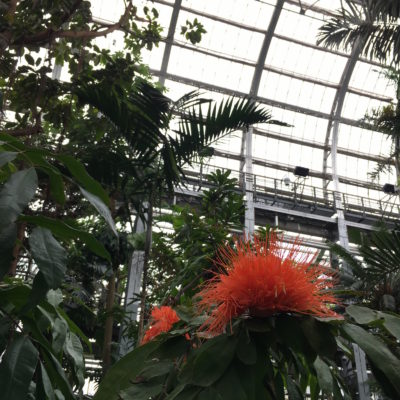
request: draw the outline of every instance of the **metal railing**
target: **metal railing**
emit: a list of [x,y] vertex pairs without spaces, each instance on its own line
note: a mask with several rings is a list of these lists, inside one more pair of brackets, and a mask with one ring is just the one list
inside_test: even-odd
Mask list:
[[[331,210],[333,215],[336,211],[334,198],[335,192],[331,190],[324,190],[324,188],[307,185],[301,182],[294,182],[286,183],[280,179],[267,177],[231,170],[230,177],[234,178],[238,180],[238,191],[243,191],[244,182],[252,182],[254,202],[272,205],[279,203],[282,206],[307,208],[311,212],[318,210]],[[336,193],[341,197],[343,210],[346,215],[356,215],[361,219],[371,217],[375,219],[385,219],[396,220],[400,218],[400,200],[399,196],[393,196],[389,199],[376,199],[343,193]],[[218,169],[223,170],[223,168],[210,165],[203,165],[200,172],[197,170],[184,170],[187,177],[185,187],[190,190],[198,191],[202,188],[210,187],[211,185],[206,176]]]

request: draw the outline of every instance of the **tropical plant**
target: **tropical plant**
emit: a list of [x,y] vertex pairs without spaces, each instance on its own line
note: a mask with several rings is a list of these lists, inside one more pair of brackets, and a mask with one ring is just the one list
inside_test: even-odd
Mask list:
[[230,170],[224,171],[218,169],[206,177],[206,182],[210,187],[203,191],[196,206],[182,205],[172,206],[172,213],[163,215],[156,218],[156,223],[169,223],[173,232],[154,233],[151,254],[151,261],[149,273],[150,302],[154,304],[167,302],[175,304],[191,302],[191,297],[195,294],[198,284],[208,276],[213,267],[213,263],[219,247],[232,241],[232,230],[241,231],[244,214],[244,207],[243,194],[237,192],[238,183],[236,179],[230,177]]
[[337,302],[323,286],[332,284],[328,270],[315,264],[315,257],[303,253],[297,244],[284,248],[273,232],[268,240],[236,243],[235,250],[222,248],[218,264],[220,268],[198,293],[201,309],[179,306],[174,311],[169,307],[154,309],[144,343],[114,365],[99,386],[95,399],[182,399],[286,399],[325,398],[350,399],[350,391],[337,364],[338,348],[349,357],[354,357],[350,342],[356,343],[365,351],[370,366],[378,383],[392,399],[400,395],[399,376],[400,360],[396,354],[400,332],[400,317],[354,305],[346,308],[345,318],[338,316],[327,303]]
[[400,6],[398,0],[363,0],[359,4],[351,0],[343,0],[341,9],[336,12],[335,16],[327,20],[320,29],[317,41],[318,44],[333,48],[343,48],[350,51],[358,41],[362,46],[362,54],[370,58],[375,59],[383,63],[390,63],[398,64],[400,60],[400,28],[399,24],[400,10]]
[[390,173],[391,171],[392,165],[394,165],[396,172],[396,181],[398,185],[400,182],[400,128],[399,124],[400,116],[400,108],[399,104],[400,96],[400,74],[398,70],[394,68],[389,68],[382,73],[390,83],[394,85],[396,89],[396,105],[391,104],[379,108],[373,109],[365,115],[363,121],[368,123],[376,130],[386,135],[388,139],[392,142],[389,156],[386,160],[379,162],[374,170],[369,175],[374,180],[378,179],[381,173],[386,172]]
[[365,304],[365,302],[375,309],[387,310],[396,312],[400,312],[400,266],[399,262],[400,252],[400,234],[397,230],[391,231],[382,229],[367,235],[358,233],[358,252],[360,257],[355,256],[338,244],[331,244],[331,250],[342,258],[351,269],[352,276],[346,276],[346,282],[347,289],[354,299],[354,301]]

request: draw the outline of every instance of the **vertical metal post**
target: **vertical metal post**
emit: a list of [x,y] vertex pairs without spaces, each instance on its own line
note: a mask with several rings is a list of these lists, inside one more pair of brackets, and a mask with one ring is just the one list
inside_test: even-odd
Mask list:
[[[338,231],[340,244],[346,249],[349,249],[349,244],[347,228],[341,195],[340,195],[337,154],[339,127],[340,124],[339,119],[342,112],[345,96],[350,80],[353,71],[359,55],[363,47],[364,40],[358,40],[355,44],[351,55],[343,73],[339,88],[335,100],[333,108],[332,125],[332,144],[331,148],[332,168],[332,177],[334,188],[334,201],[337,214]],[[353,344],[354,355],[357,373],[357,382],[360,400],[370,400],[370,392],[369,388],[366,364],[366,359],[364,351],[357,345]],[[343,268],[347,273],[352,274],[348,267],[345,263]],[[330,133],[328,128],[328,135]]]
[[245,183],[246,199],[245,222],[245,232],[247,236],[254,234],[255,219],[254,198],[253,170],[252,159],[252,143],[253,127],[249,127],[246,132],[246,143],[245,166]]
[[[123,331],[129,324],[136,321],[138,313],[138,309],[140,302],[139,298],[142,282],[142,278],[144,263],[144,250],[135,250],[132,255],[129,266],[126,289],[125,292],[125,301],[124,306],[127,320],[125,324],[122,324],[121,329],[119,353],[119,356],[122,357],[130,351],[133,347],[133,342]],[[141,233],[145,232],[145,222],[137,215],[135,223],[135,233]]]

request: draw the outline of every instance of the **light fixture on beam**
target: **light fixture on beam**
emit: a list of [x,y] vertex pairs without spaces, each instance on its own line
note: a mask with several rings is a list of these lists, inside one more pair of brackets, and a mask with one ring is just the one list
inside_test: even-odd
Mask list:
[[304,177],[304,178],[309,176],[309,168],[302,167],[300,166],[296,166],[294,170],[294,175],[298,176],[299,177]]

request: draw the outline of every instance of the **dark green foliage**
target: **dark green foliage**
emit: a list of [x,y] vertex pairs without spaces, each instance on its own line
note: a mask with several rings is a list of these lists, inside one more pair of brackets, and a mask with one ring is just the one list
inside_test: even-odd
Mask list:
[[[119,362],[114,365],[100,386],[94,399],[99,400],[105,398],[116,399],[120,396],[127,399],[146,398],[150,392],[158,400],[182,399],[240,399],[247,400],[284,399],[286,395],[291,399],[305,399],[309,388],[313,400],[327,396],[333,399],[349,399],[349,393],[335,360],[338,351],[327,351],[322,344],[326,341],[334,343],[339,340],[344,348],[349,344],[345,339],[350,339],[366,351],[368,360],[377,372],[376,378],[381,385],[388,384],[387,392],[399,397],[400,391],[398,385],[400,376],[399,359],[382,340],[386,334],[368,316],[373,311],[360,307],[347,309],[350,316],[357,312],[359,319],[355,321],[358,325],[343,320],[321,321],[312,318],[293,315],[279,315],[259,320],[264,326],[263,331],[253,329],[256,321],[251,319],[234,321],[232,325],[232,331],[210,339],[203,339],[204,334],[198,334],[198,325],[188,318],[185,323],[179,321],[179,327],[189,322],[191,341],[182,338],[187,345],[166,358],[157,350],[163,346],[169,346],[177,339],[178,329],[136,349]],[[305,324],[314,330],[311,337],[308,332],[301,333]],[[400,317],[393,317],[395,326],[400,327]],[[130,384],[126,374],[130,374]]]
[[[235,229],[239,231],[242,227],[242,222],[244,215],[244,203],[242,193],[237,192],[237,180],[230,177],[230,172],[218,170],[207,177],[207,184],[211,186],[203,192],[198,207],[176,206],[172,207],[172,213],[158,218],[159,221],[170,223],[173,229],[173,233],[155,233],[153,239],[151,277],[150,284],[153,292],[152,301],[161,302],[170,296],[174,297],[176,301],[188,301],[193,294],[197,292],[197,287],[209,274],[214,267],[213,262],[220,246],[232,240],[231,230]],[[179,291],[175,288],[181,284],[183,288]]]

